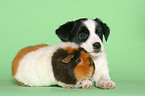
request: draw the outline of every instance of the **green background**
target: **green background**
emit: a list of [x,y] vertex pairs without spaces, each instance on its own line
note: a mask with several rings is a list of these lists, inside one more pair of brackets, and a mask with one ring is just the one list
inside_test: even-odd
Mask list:
[[[35,95],[37,96],[44,95],[51,96],[49,95],[70,96],[104,96],[102,95],[111,96],[145,96],[145,0],[0,0],[0,95],[13,95],[17,96],[22,95]],[[60,25],[68,21],[74,20],[85,17],[93,19],[97,17],[101,19],[102,21],[107,23],[110,28],[111,32],[108,42],[104,42],[105,49],[107,53],[107,57],[109,64],[110,73],[112,80],[116,82],[118,86],[114,89],[105,90],[93,87],[92,89],[66,89],[58,87],[23,87],[18,85],[12,80],[11,73],[11,63],[14,57],[19,50],[24,47],[37,44],[46,43],[50,45],[60,42],[60,41],[55,34],[55,30]]]

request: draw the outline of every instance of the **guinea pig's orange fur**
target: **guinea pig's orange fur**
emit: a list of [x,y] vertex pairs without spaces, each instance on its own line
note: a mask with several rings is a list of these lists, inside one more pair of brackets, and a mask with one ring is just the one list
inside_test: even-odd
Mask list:
[[87,58],[92,56],[91,55],[82,51],[80,55],[80,57],[83,61],[79,64],[78,63],[75,69],[74,68],[75,75],[77,80],[82,80],[89,76],[91,73],[90,69],[91,70],[92,70],[93,72],[94,68],[93,66],[89,66],[90,62]]
[[[24,48],[18,52],[18,53],[14,59],[12,63],[12,76],[16,76],[15,75],[17,71],[17,69],[19,65],[20,60],[24,57],[23,56],[30,52],[31,52],[43,47],[48,46],[47,44],[39,44],[41,45],[37,45]],[[19,83],[19,82],[18,81],[18,83]]]
[[28,87],[28,85],[26,85],[20,82],[14,78],[13,77],[14,81],[16,81],[19,85]]
[[77,48],[67,47],[63,49],[69,53],[67,54],[69,54],[77,50],[80,50]]

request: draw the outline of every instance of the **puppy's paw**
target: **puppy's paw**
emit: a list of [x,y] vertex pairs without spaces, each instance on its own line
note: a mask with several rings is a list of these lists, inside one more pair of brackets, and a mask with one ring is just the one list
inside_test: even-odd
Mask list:
[[91,81],[89,80],[83,80],[80,85],[79,87],[84,88],[92,88],[93,85]]
[[95,86],[105,89],[114,88],[116,87],[116,83],[112,81],[109,81],[103,80],[99,82],[101,83]]
[[66,88],[74,88],[74,86],[72,85],[66,85],[62,87]]

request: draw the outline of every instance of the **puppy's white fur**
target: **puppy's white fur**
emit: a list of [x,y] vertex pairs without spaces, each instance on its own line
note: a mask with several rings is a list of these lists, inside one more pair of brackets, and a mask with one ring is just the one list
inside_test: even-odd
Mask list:
[[[90,34],[86,42],[82,43],[81,46],[82,47],[87,51],[92,54],[95,65],[95,72],[93,77],[93,81],[97,82],[96,83],[96,86],[99,87],[103,86],[101,85],[103,81],[109,82],[113,84],[115,86],[116,86],[114,82],[112,81],[111,81],[109,73],[108,64],[106,57],[106,53],[105,53],[103,44],[101,40],[97,34],[95,32],[95,26],[99,25],[94,21],[90,19],[87,19],[89,20],[83,22],[88,29],[90,33]],[[96,42],[100,42],[101,46],[101,49],[99,53],[94,53],[93,44]]]
[[59,48],[66,48],[64,47],[69,46],[73,48],[78,48],[78,46],[74,43],[65,43],[61,42],[63,43],[56,44],[52,46],[49,46],[41,48],[35,51],[33,51],[27,54],[23,57],[19,63],[19,64],[16,75],[13,77],[17,80],[23,83],[25,84],[23,85],[36,86],[47,86],[57,84],[62,86],[64,84],[60,82],[57,82],[54,76],[51,63],[52,61],[52,57],[54,52]]

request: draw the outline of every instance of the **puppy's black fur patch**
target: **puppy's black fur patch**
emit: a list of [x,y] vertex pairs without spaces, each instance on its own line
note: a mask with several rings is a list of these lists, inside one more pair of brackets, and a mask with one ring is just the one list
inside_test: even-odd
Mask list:
[[103,42],[103,34],[104,36],[106,41],[107,41],[110,33],[110,30],[108,26],[99,19],[97,18],[94,20],[100,25],[96,26],[96,34],[98,34],[98,35]]
[[[84,19],[80,19],[75,21],[68,22],[60,26],[56,31],[56,33],[63,42],[68,42],[66,41],[74,42],[79,44],[86,41],[86,40],[89,36],[89,31],[88,30],[82,22],[83,21],[88,20],[86,18],[82,18]],[[83,33],[85,34],[80,34]]]
[[[56,31],[56,33],[60,39],[64,42],[69,42],[67,41],[74,42],[80,45],[82,43],[86,41],[89,37],[90,33],[86,26],[83,24],[84,23],[82,22],[87,20],[87,18],[82,18],[84,19],[79,19],[75,21],[68,22],[60,26]],[[97,18],[93,20],[97,23],[98,23],[98,26],[96,26],[95,33],[99,36],[102,41],[103,41],[103,34],[104,36],[106,41],[107,41],[110,31],[108,26],[99,19]]]

